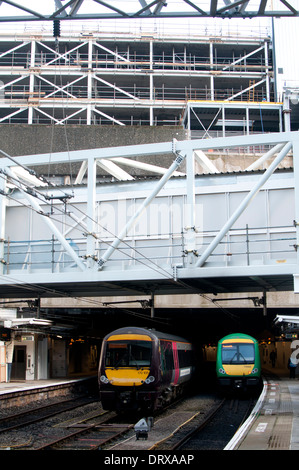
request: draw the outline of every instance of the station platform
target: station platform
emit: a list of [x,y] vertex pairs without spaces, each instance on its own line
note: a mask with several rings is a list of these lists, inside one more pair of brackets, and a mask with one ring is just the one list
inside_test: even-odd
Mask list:
[[79,376],[81,377],[60,378],[40,380],[25,381],[21,381],[0,382],[0,397],[6,394],[16,393],[17,392],[28,391],[36,389],[45,388],[66,384],[76,383],[76,382],[88,379],[89,377],[85,377]]
[[75,383],[94,378],[94,376],[86,375],[74,375],[76,376],[59,378],[40,380],[12,380],[9,382],[0,382],[0,398],[2,394],[3,395],[25,391],[35,390],[36,389],[54,387],[60,385],[68,385],[72,383]]
[[290,379],[283,371],[281,375],[276,371],[277,376],[273,378],[264,379],[264,385],[262,393],[258,400],[254,409],[249,417],[233,437],[224,450],[299,450],[299,378]]
[[0,409],[7,409],[33,403],[39,400],[42,400],[56,398],[64,398],[74,396],[74,394],[86,393],[87,389],[90,393],[94,393],[94,390],[98,388],[95,376],[80,376],[82,375],[74,377],[49,379],[45,380],[20,381],[16,380],[0,383]]

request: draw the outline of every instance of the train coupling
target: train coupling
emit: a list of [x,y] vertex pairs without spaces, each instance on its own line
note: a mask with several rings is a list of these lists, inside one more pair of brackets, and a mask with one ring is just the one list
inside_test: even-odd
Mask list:
[[241,380],[235,380],[234,383],[234,388],[239,389],[241,389],[243,386],[243,381]]
[[148,419],[143,418],[138,421],[135,425],[134,428],[136,436],[136,440],[139,440],[140,438],[145,439],[149,438],[148,437],[148,433],[151,429],[153,425],[153,418],[151,417],[146,418]]

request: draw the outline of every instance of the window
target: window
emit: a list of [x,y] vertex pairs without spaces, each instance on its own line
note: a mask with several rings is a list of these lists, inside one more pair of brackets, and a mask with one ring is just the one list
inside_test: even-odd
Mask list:
[[108,367],[148,367],[151,365],[151,361],[152,343],[149,341],[125,341],[115,341],[107,342],[107,348],[106,352],[105,365]]
[[254,363],[254,347],[253,343],[227,343],[222,345],[222,364],[239,364]]

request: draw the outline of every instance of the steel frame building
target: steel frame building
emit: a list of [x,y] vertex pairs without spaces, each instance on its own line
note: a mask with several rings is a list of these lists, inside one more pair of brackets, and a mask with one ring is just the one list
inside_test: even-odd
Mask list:
[[[207,36],[182,37],[146,35],[88,33],[84,34],[66,34],[56,39],[48,33],[35,35],[22,33],[10,36],[0,34],[0,123],[49,124],[57,125],[72,124],[97,125],[183,125],[188,129],[201,129],[205,133],[212,122],[215,137],[226,125],[226,132],[239,133],[263,132],[272,126],[272,130],[279,131],[283,128],[282,102],[277,102],[273,82],[273,64],[271,40],[267,34],[256,37],[237,37]],[[211,111],[214,104],[222,109],[221,113]],[[189,111],[197,109],[191,120]],[[224,116],[224,107],[229,107],[230,111]],[[207,104],[209,109],[207,118]]]

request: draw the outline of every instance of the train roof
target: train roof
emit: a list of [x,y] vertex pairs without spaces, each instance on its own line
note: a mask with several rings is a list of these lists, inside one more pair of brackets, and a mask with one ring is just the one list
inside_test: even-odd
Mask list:
[[190,341],[186,339],[179,336],[174,335],[167,333],[161,332],[154,329],[150,329],[138,327],[123,327],[109,333],[109,334],[105,336],[104,340],[107,340],[111,335],[133,334],[146,335],[150,337],[154,340],[157,339],[162,339],[175,341],[182,342],[190,343]]
[[239,338],[240,339],[249,339],[253,341],[253,342],[257,342],[257,340],[253,337],[247,334],[241,333],[234,333],[227,335],[219,340],[219,343],[221,343],[225,340],[234,339],[234,340]]

